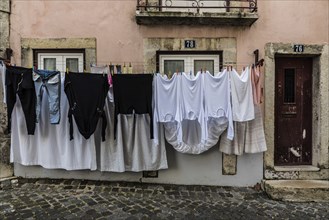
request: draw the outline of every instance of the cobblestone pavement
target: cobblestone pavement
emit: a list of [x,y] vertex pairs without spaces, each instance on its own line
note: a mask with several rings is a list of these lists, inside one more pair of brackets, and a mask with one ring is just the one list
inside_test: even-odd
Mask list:
[[329,219],[329,203],[295,203],[270,200],[263,192],[248,188],[192,186],[163,185],[140,183],[121,183],[75,180],[55,180],[41,179],[37,180],[27,179],[19,179],[1,183],[0,194],[0,219],[132,219],[248,219]]

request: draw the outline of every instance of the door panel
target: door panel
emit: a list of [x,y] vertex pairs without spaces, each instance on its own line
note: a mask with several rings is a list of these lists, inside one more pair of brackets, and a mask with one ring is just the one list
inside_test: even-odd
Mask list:
[[276,58],[276,62],[275,107],[275,165],[301,165],[312,164],[312,82],[312,58]]

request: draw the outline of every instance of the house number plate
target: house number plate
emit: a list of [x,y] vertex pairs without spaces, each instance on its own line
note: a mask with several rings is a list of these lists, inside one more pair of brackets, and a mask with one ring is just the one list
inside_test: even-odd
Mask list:
[[304,45],[297,44],[293,46],[294,52],[298,52],[299,53],[304,52]]
[[185,40],[185,48],[195,48],[196,46],[196,44],[195,40]]

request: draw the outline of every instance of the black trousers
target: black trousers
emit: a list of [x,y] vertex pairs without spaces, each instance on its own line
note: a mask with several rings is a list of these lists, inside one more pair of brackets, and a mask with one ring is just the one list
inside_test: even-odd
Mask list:
[[107,124],[106,116],[104,110],[105,101],[109,88],[108,82],[107,75],[84,73],[76,73],[70,72],[67,74],[66,72],[65,78],[64,89],[68,99],[70,107],[68,115],[69,120],[70,124],[70,139],[73,140],[73,124],[72,115],[75,120],[80,133],[87,139],[95,132],[98,122],[99,118],[102,118],[102,141],[105,141],[105,132]]
[[134,114],[132,113],[141,114],[149,114],[150,118],[150,138],[153,139],[153,125],[152,102],[152,92],[153,74],[114,74],[112,80],[113,78],[113,88],[115,108],[115,127],[114,131],[116,136],[117,118],[118,114]]
[[26,123],[27,127],[27,131],[29,135],[34,135],[36,124],[36,96],[34,84],[32,77],[32,69],[25,68],[21,67],[9,66],[6,69],[6,78],[5,82],[6,88],[7,110],[8,116],[8,132],[12,131],[11,130],[11,118],[12,112],[16,102],[16,93],[20,100],[25,118]]

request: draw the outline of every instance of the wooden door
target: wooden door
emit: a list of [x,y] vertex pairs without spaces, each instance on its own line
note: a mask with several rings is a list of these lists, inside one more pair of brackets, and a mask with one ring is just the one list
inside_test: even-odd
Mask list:
[[283,57],[279,58],[276,58],[275,85],[275,165],[308,165],[312,164],[312,58],[294,58]]

